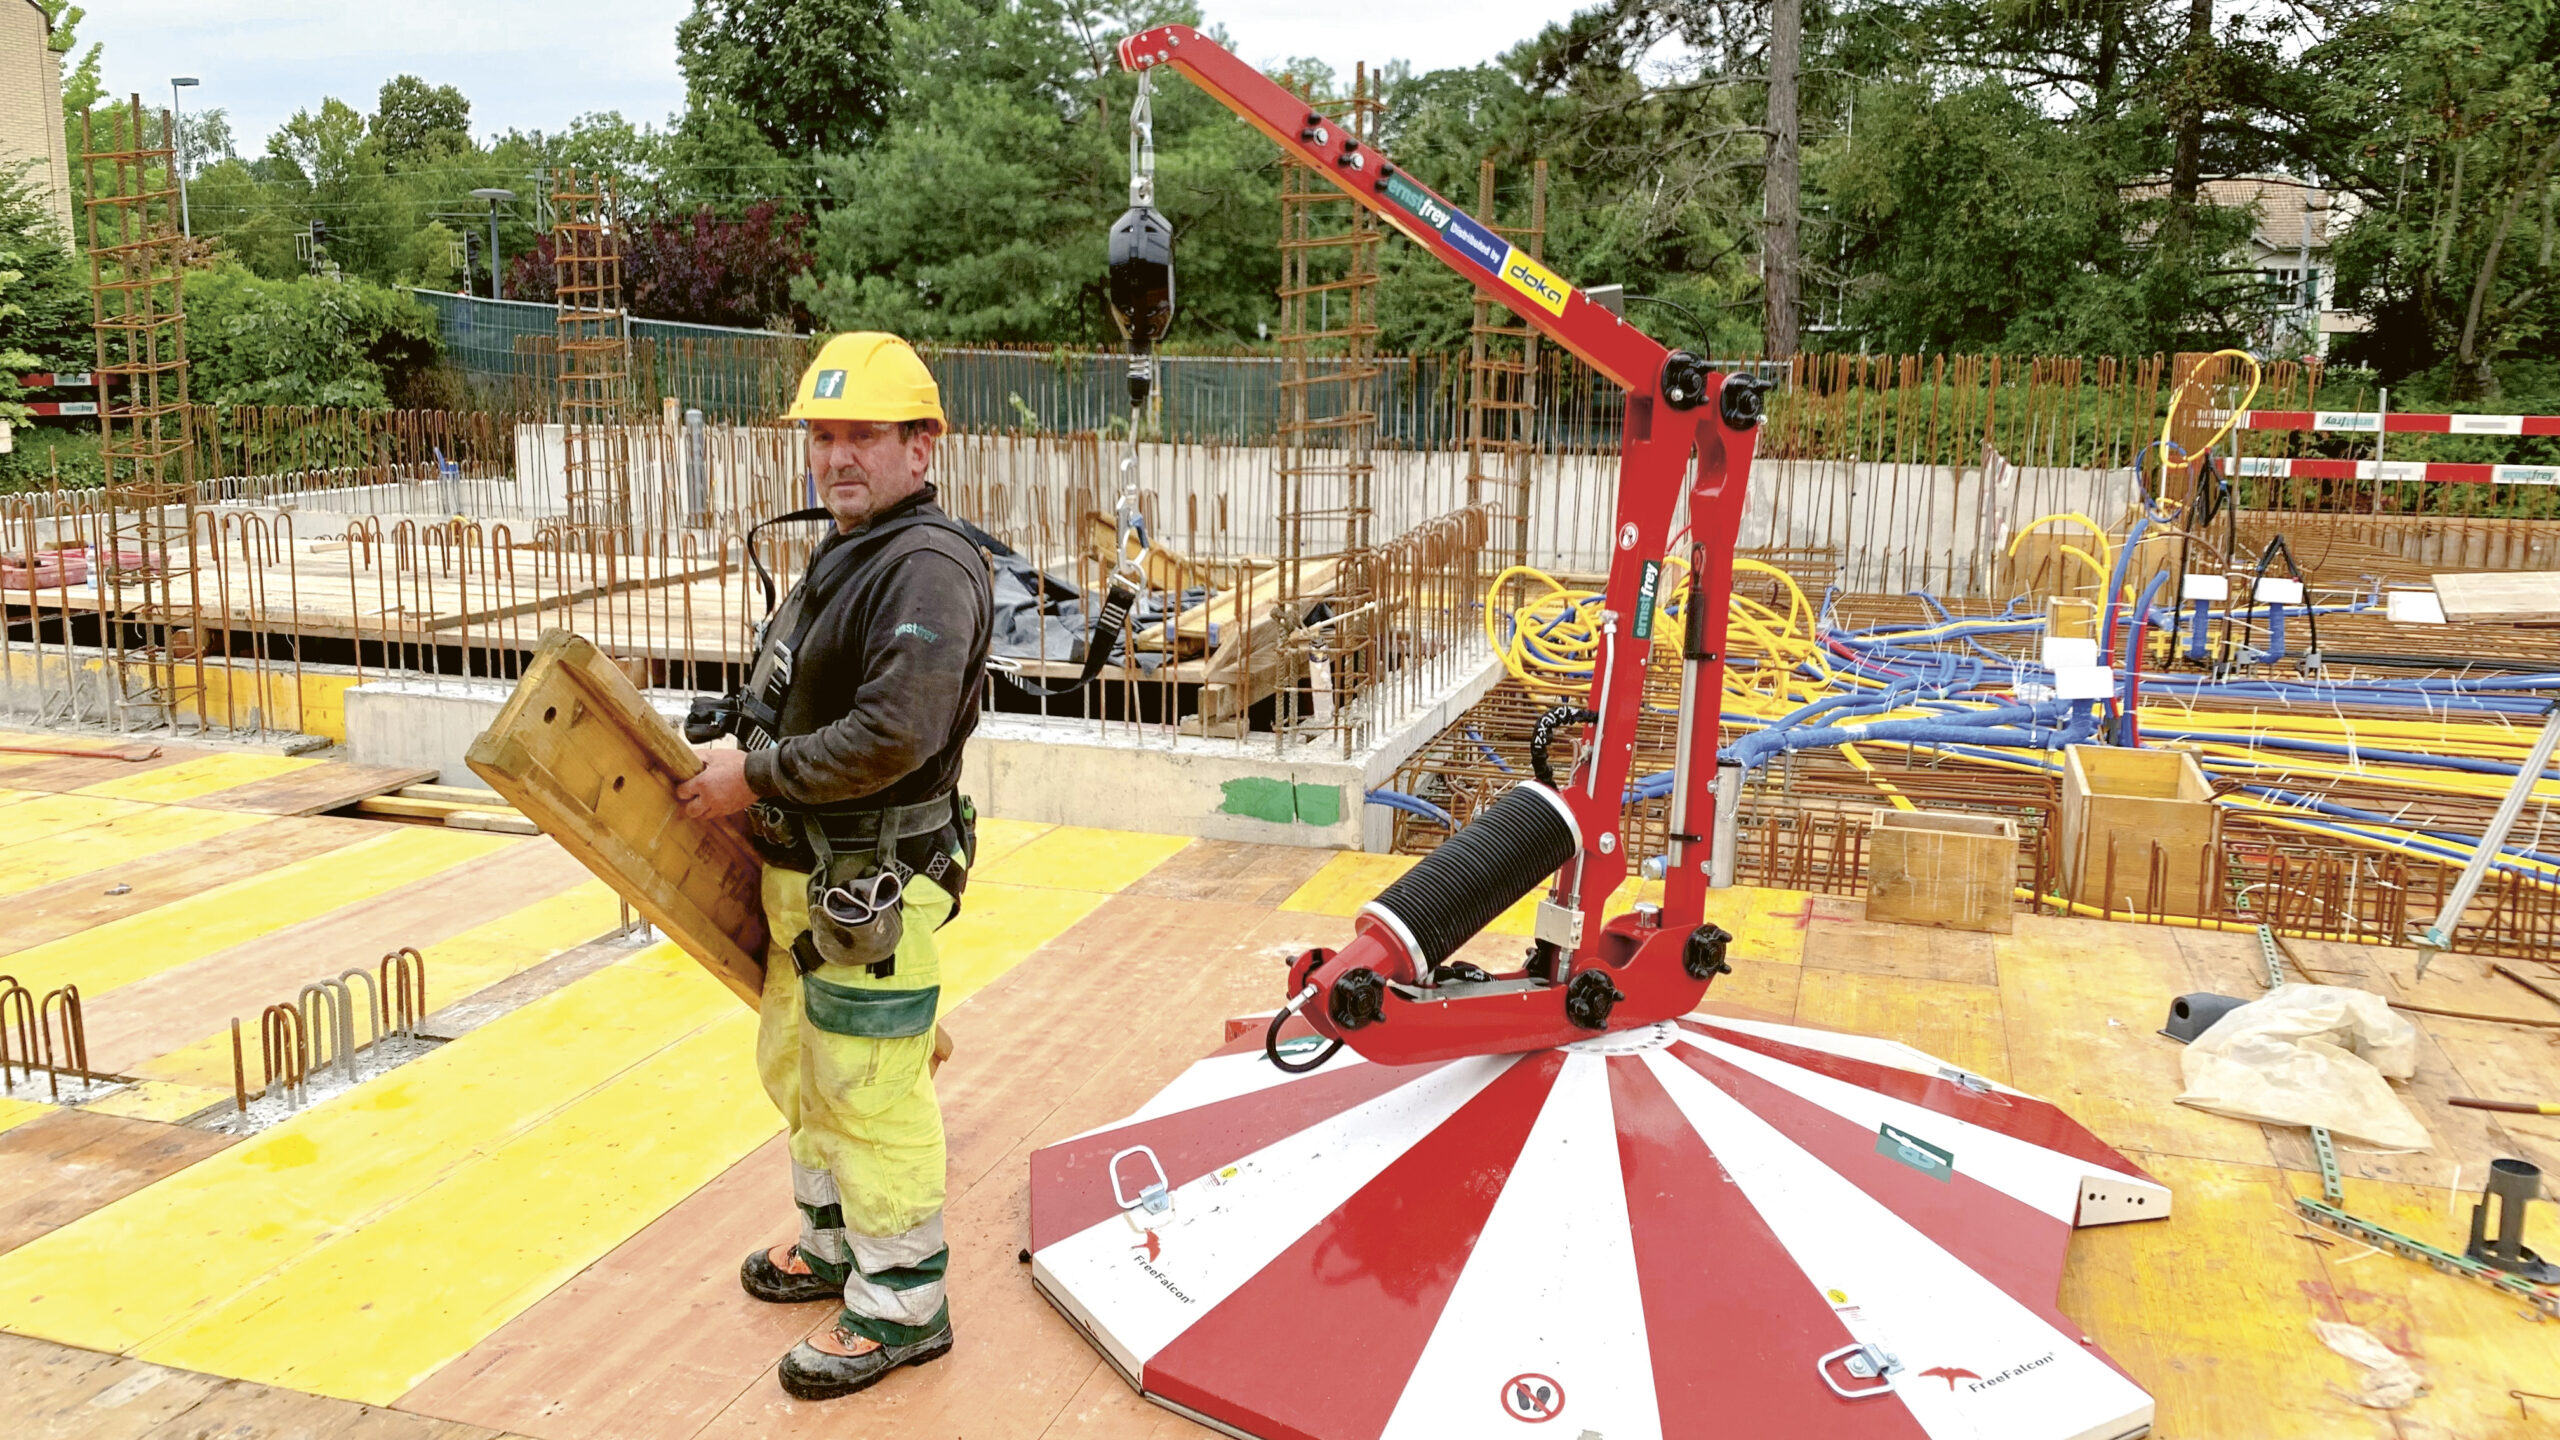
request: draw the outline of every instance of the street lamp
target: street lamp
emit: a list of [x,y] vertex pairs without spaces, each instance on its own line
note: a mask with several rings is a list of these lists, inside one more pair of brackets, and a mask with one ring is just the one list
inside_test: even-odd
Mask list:
[[191,240],[192,233],[187,191],[188,158],[186,152],[186,140],[183,129],[183,113],[179,91],[184,88],[192,88],[201,84],[198,77],[173,77],[170,82],[172,87],[177,166],[182,220],[182,235]]
[[484,200],[489,204],[489,251],[492,275],[492,300],[502,299],[501,278],[502,271],[498,238],[498,206],[515,198],[512,191],[502,188],[476,188],[470,192],[472,198]]

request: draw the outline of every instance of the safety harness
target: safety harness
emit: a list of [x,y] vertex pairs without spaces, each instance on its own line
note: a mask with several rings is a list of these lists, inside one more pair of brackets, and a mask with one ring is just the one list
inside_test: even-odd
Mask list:
[[[974,805],[955,790],[915,804],[821,811],[760,798],[747,814],[749,831],[768,860],[797,865],[805,856],[813,861],[812,912],[827,890],[855,870],[877,869],[895,875],[900,888],[921,873],[953,897],[951,916],[958,916],[976,846]],[[886,519],[824,555],[776,607],[774,582],[754,549],[755,534],[770,525],[834,518],[821,506],[769,518],[748,532],[746,552],[764,590],[770,614],[759,630],[757,656],[726,725],[747,752],[779,745],[781,720],[807,636],[866,556],[899,532],[931,527],[971,540],[967,529],[945,515],[913,512]],[[811,932],[805,931],[791,944],[796,963],[804,974],[827,961]],[[875,977],[894,974],[894,954],[863,962]]]

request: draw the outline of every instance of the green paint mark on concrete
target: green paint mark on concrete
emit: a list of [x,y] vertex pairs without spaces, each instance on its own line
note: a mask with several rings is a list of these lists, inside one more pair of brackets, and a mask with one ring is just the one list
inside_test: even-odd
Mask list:
[[1300,784],[1294,787],[1297,818],[1305,823],[1319,827],[1335,826],[1341,818],[1342,801],[1339,787]]
[[1223,782],[1221,811],[1277,824],[1305,823],[1319,827],[1331,827],[1341,822],[1343,802],[1339,786],[1295,784],[1279,778],[1247,777]]
[[1244,777],[1223,782],[1221,811],[1278,824],[1290,824],[1296,817],[1296,803],[1292,785],[1284,780],[1261,777]]

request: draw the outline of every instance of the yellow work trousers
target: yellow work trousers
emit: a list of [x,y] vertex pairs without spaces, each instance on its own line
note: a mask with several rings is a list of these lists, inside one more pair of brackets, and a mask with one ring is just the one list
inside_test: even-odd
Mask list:
[[[887,1345],[912,1344],[947,1325],[943,1280],[948,1253],[944,1240],[945,1138],[930,1072],[940,964],[932,933],[950,916],[953,899],[932,880],[917,874],[904,887],[904,922],[891,976],[872,977],[865,967],[823,965],[804,981],[793,960],[792,941],[808,928],[807,873],[768,865],[763,874],[762,901],[769,932],[757,1049],[758,1073],[787,1125],[803,1257],[818,1274],[843,1280],[847,1326]],[[920,1014],[921,1033],[884,1035],[877,1032],[913,1029]]]

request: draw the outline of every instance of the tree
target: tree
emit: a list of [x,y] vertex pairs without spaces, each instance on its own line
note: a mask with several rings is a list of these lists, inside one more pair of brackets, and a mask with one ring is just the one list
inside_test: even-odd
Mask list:
[[2323,172],[2356,198],[2359,210],[2336,249],[2342,298],[2372,316],[2372,328],[2346,345],[2347,356],[2375,365],[2387,380],[2431,372],[2454,399],[2499,394],[2501,362],[2516,357],[2552,358],[2550,337],[2560,330],[2560,285],[2554,271],[2553,172],[2560,159],[2560,14],[2541,6],[2509,6],[2473,0],[2400,0],[2345,14],[2333,35],[2306,55],[2305,66],[2323,81],[2304,114],[2305,133],[2322,139],[2316,156]]
[[889,64],[891,45],[888,0],[699,0],[677,29],[679,60],[690,94],[708,104],[727,103],[754,125],[777,152],[794,157],[850,154],[876,132],[898,87]]
[[397,291],[358,280],[267,280],[228,264],[189,276],[187,291],[190,398],[219,407],[253,404],[380,408],[416,398],[440,352],[434,312]]
[[[815,272],[798,290],[803,303],[830,328],[882,328],[915,338],[964,343],[1117,344],[1102,301],[1104,238],[1127,193],[1128,114],[1136,79],[1122,72],[1112,48],[1118,37],[1157,23],[1198,18],[1189,6],[1150,0],[1124,7],[1046,0],[983,6],[973,0],[916,0],[891,19],[903,92],[875,141],[854,154],[824,157],[816,167],[830,206],[817,225]],[[1174,224],[1181,289],[1173,339],[1235,343],[1275,313],[1276,156],[1269,142],[1188,83],[1166,77],[1154,87],[1158,206]]]
[[[707,202],[686,213],[662,209],[639,222],[620,227],[623,300],[630,313],[639,317],[743,328],[804,329],[810,319],[793,298],[793,285],[810,267],[810,216],[760,201],[735,218],[723,217]],[[514,298],[547,302],[556,296],[553,243],[547,236],[511,263],[507,292]]]
[[455,86],[431,86],[415,75],[400,74],[382,84],[376,110],[367,123],[369,133],[383,162],[395,169],[471,148],[469,102]]

